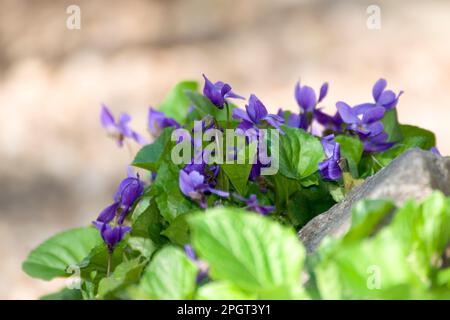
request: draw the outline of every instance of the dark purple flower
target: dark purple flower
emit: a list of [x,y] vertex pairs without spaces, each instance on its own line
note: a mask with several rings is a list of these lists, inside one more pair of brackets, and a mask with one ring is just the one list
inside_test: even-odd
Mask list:
[[139,176],[129,176],[121,181],[117,190],[114,196],[114,201],[120,205],[120,211],[121,209],[120,215],[118,221],[121,224],[124,220],[129,210],[133,205],[136,200],[143,194],[144,188],[144,183],[140,180]]
[[197,285],[199,283],[206,278],[207,278],[208,274],[208,265],[204,262],[198,259],[192,246],[190,245],[185,245],[184,248],[185,252],[189,259],[193,261],[197,266],[199,270],[197,274],[196,281]]
[[340,153],[340,144],[334,141],[334,135],[329,135],[322,138],[321,141],[327,159],[319,163],[318,168],[319,166],[319,172],[324,179],[329,180],[339,180],[342,176],[342,171],[339,165],[340,159],[341,158]]
[[383,131],[383,126],[380,121],[383,117],[385,112],[385,108],[379,106],[370,108],[363,110],[351,107],[344,102],[337,102],[336,105],[339,114],[343,121],[343,122],[347,124],[347,129],[352,131],[356,133],[361,137],[367,137],[371,135],[376,135]]
[[203,92],[204,96],[208,98],[212,103],[220,109],[222,110],[226,102],[226,99],[231,98],[240,99],[244,99],[243,97],[234,93],[230,85],[220,81],[213,83],[203,74],[203,77],[205,81]]
[[308,122],[306,114],[304,113],[297,114],[291,113],[288,118],[287,125],[290,127],[296,128],[300,128],[306,130],[307,130],[308,126]]
[[266,215],[273,211],[275,207],[274,206],[264,205],[260,205],[255,194],[250,195],[249,199],[244,198],[237,194],[233,194],[235,198],[246,203],[246,208],[247,210],[252,211],[259,213],[263,215]]
[[367,152],[380,152],[385,151],[389,149],[394,145],[395,145],[395,142],[388,142],[388,135],[386,132],[382,131],[377,134],[373,133],[368,137],[364,139],[363,140],[364,151]]
[[295,89],[295,97],[298,104],[303,112],[304,113],[313,113],[315,109],[317,104],[323,100],[327,94],[328,90],[328,83],[323,83],[320,89],[318,100],[314,89],[308,86],[301,86],[299,81]]
[[209,192],[217,195],[221,197],[228,197],[229,193],[224,191],[218,190],[211,187],[205,180],[205,176],[200,173],[196,171],[187,172],[183,170],[180,170],[179,175],[179,186],[182,193],[186,196],[199,203],[202,208],[206,208],[206,203],[205,192]]
[[168,127],[172,127],[179,128],[181,127],[179,123],[175,120],[171,118],[165,116],[165,114],[152,108],[149,108],[148,117],[148,129],[150,133],[154,136],[158,136],[164,128]]
[[396,107],[397,104],[400,97],[403,93],[401,90],[397,96],[392,90],[386,90],[387,82],[385,79],[379,79],[374,85],[372,91],[372,95],[375,102],[373,103],[365,103],[355,106],[358,111],[363,112],[366,110],[376,106],[382,107],[388,110]]
[[272,114],[268,114],[267,110],[263,103],[253,94],[249,97],[249,103],[245,106],[246,110],[235,108],[232,114],[234,119],[241,119],[242,123],[240,124],[240,128],[244,130],[250,128],[255,127],[263,121],[276,128],[280,133],[284,134],[279,126],[284,123],[284,119],[277,115]]
[[131,121],[131,117],[128,114],[124,113],[121,114],[117,123],[111,112],[106,105],[102,104],[101,112],[100,117],[102,126],[104,127],[109,135],[114,138],[119,146],[123,146],[123,142],[125,138],[130,138],[142,145],[147,144],[146,139],[136,132],[129,127],[129,122]]
[[337,133],[341,132],[341,128],[343,123],[343,121],[338,112],[336,112],[334,116],[331,116],[325,113],[320,109],[316,109],[314,113],[314,119],[324,127],[324,131],[329,131]]
[[111,221],[115,218],[119,208],[120,204],[119,202],[115,202],[111,205],[110,205],[103,210],[99,215],[97,219],[97,221],[107,223]]
[[110,224],[98,221],[93,221],[93,225],[99,230],[104,241],[107,246],[110,253],[112,253],[116,245],[124,238],[125,234],[131,231],[131,227],[127,226],[120,225],[112,226]]
[[344,102],[338,102],[336,105],[339,114],[345,124],[347,124],[347,129],[357,134],[363,142],[365,152],[379,152],[387,150],[395,144],[395,142],[388,142],[388,136],[381,121],[380,121],[383,117],[385,112],[385,108],[380,106],[374,106],[363,108],[356,107],[352,108]]

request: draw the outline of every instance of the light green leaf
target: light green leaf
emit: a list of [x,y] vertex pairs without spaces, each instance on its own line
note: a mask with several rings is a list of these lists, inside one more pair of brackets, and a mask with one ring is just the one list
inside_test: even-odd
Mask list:
[[21,267],[29,276],[46,280],[52,279],[56,277],[66,277],[72,275],[66,272],[66,268],[72,265],[76,265],[82,261],[94,247],[102,243],[98,230],[92,227],[85,227],[81,228],[73,229],[58,234],[48,239],[31,252]]
[[122,262],[122,263],[117,266],[112,274],[108,277],[103,278],[99,283],[98,292],[98,297],[104,299],[110,298],[114,297],[114,293],[119,290],[133,283],[138,281],[145,264],[141,259],[137,258],[132,260]]
[[363,152],[363,145],[361,141],[357,138],[344,135],[339,135],[335,137],[335,141],[340,144],[341,156],[347,160],[349,167],[350,172],[351,172],[354,178],[358,177],[358,165],[361,159]]
[[200,258],[208,262],[212,279],[229,281],[246,291],[257,293],[260,298],[276,299],[289,298],[297,294],[305,252],[294,231],[264,217],[240,209],[224,208],[215,208],[203,213],[195,215],[189,219],[191,227],[193,245]]
[[159,107],[159,110],[165,113],[167,117],[171,117],[178,121],[179,123],[183,124],[185,118],[189,107],[191,103],[189,99],[186,94],[186,91],[198,91],[198,83],[194,81],[182,81],[175,85],[169,92],[164,100]]
[[152,299],[165,300],[192,299],[195,291],[196,285],[197,266],[189,259],[183,251],[175,247],[167,246],[156,253],[153,259],[143,274],[139,287],[140,291],[144,294],[146,298]]
[[280,173],[289,178],[294,179],[303,179],[308,177],[318,171],[318,165],[325,157],[323,149],[319,139],[301,129],[291,128],[284,126],[282,128],[286,135],[280,135],[279,138],[280,142],[279,147],[279,167]]
[[252,300],[256,299],[256,295],[254,294],[242,291],[240,288],[231,283],[227,281],[215,281],[207,284],[199,288],[196,296],[196,300]]
[[394,204],[388,200],[364,200],[357,203],[352,209],[352,223],[351,228],[344,237],[344,241],[351,241],[360,240],[371,235],[375,230],[378,224],[390,213],[394,210]]
[[149,259],[157,248],[154,242],[150,239],[142,237],[130,237],[128,240],[128,244],[132,250],[134,250],[138,252],[144,257]]

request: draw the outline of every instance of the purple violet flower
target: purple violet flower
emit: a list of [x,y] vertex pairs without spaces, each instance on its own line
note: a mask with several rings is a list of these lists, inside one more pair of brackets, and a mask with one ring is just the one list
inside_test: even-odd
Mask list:
[[179,128],[181,127],[179,123],[174,119],[172,118],[166,117],[164,113],[156,110],[150,107],[149,109],[148,116],[148,129],[151,134],[156,137],[157,135],[158,137],[162,130],[163,129],[167,127],[172,127]]
[[139,176],[134,177],[132,172],[128,172],[128,177],[121,181],[117,190],[114,196],[114,203],[102,210],[97,219],[97,221],[101,222],[108,223],[115,219],[118,215],[118,223],[122,224],[126,216],[136,200],[142,195],[144,188],[144,184],[139,178]]
[[340,144],[334,141],[334,135],[329,135],[322,138],[321,142],[325,152],[327,159],[319,163],[318,168],[319,166],[319,172],[324,179],[329,180],[339,180],[342,176],[342,171],[339,165],[340,159],[341,158],[340,153]]
[[314,89],[308,86],[301,86],[299,81],[295,89],[295,97],[298,104],[303,112],[304,113],[312,113],[315,111],[316,105],[324,99],[327,94],[328,90],[328,83],[323,83],[320,89],[318,100]]
[[131,121],[131,117],[126,113],[122,113],[119,118],[117,122],[111,112],[106,105],[102,104],[100,118],[102,126],[105,128],[107,132],[112,138],[116,140],[117,144],[121,147],[123,146],[123,142],[125,138],[130,138],[134,140],[138,143],[142,145],[148,144],[147,143],[146,139],[136,132],[129,127],[129,122]]
[[207,207],[205,192],[209,192],[217,195],[221,197],[228,197],[229,193],[224,191],[218,190],[211,187],[205,180],[205,176],[201,174],[197,171],[192,171],[189,173],[183,170],[180,170],[179,175],[179,186],[182,193],[193,200],[198,202],[203,209]]
[[343,123],[343,121],[338,112],[336,112],[334,116],[331,116],[325,113],[321,110],[320,109],[316,109],[314,115],[315,120],[324,127],[325,132],[329,131],[337,133],[341,132],[341,128]]
[[129,176],[120,183],[115,195],[114,196],[114,201],[120,205],[120,215],[118,220],[119,224],[122,224],[129,210],[133,205],[136,200],[143,194],[144,188],[144,183],[140,179],[138,175],[136,176]]
[[107,246],[110,253],[112,253],[116,245],[124,238],[125,234],[131,231],[131,227],[127,226],[120,225],[112,226],[110,224],[98,221],[93,221],[93,225],[100,231],[102,238]]
[[196,281],[197,284],[201,283],[204,279],[208,277],[208,265],[204,262],[198,259],[192,246],[190,245],[185,245],[184,248],[186,254],[190,260],[194,262],[197,266],[199,270],[197,274]]
[[439,156],[443,156],[442,155],[436,147],[431,147],[429,151],[430,151],[435,154]]
[[363,142],[364,146],[364,151],[369,152],[379,152],[387,150],[395,144],[395,142],[387,142],[388,136],[384,131],[384,126],[380,120],[383,118],[385,112],[385,108],[380,106],[373,106],[369,108],[360,108],[356,107],[352,108],[344,102],[337,102],[336,105],[339,114],[345,124],[347,124],[347,129],[357,134]]
[[278,130],[281,134],[285,134],[284,133],[279,126],[284,123],[284,119],[278,115],[268,114],[267,110],[263,103],[253,94],[249,97],[249,103],[245,106],[246,110],[235,108],[232,113],[234,119],[241,119],[242,121],[238,128],[245,130],[250,128],[254,128],[263,121],[265,121],[270,125]]
[[203,92],[204,96],[208,98],[212,103],[220,109],[224,109],[223,108],[226,102],[227,103],[226,99],[230,98],[239,99],[246,99],[241,96],[234,93],[230,85],[220,81],[213,83],[203,74],[203,77],[205,81]]
[[376,106],[385,108],[387,110],[397,107],[396,106],[400,97],[404,93],[401,90],[397,96],[392,90],[386,90],[387,85],[387,81],[384,79],[379,79],[374,85],[372,89],[372,95],[375,102],[373,103],[365,103],[355,106],[358,111],[363,112],[368,109],[372,108]]
[[259,213],[263,215],[267,215],[274,210],[275,206],[264,205],[260,205],[255,194],[251,194],[249,198],[250,199],[247,199],[237,194],[233,194],[235,198],[246,203],[246,209],[250,211],[253,211]]

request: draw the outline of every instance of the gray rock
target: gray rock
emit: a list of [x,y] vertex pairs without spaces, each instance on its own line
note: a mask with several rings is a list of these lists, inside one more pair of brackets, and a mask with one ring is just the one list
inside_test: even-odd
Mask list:
[[355,188],[347,195],[345,199],[328,210],[313,219],[300,230],[298,235],[309,252],[313,252],[320,243],[323,238],[328,235],[336,237],[343,235],[348,231],[351,221],[351,208],[354,203],[362,199],[375,199],[388,198],[393,200],[396,205],[401,205],[405,200],[413,198],[420,201],[434,190],[441,190],[445,195],[450,195],[450,157],[441,157],[430,152],[412,148],[394,160],[387,166],[368,179],[361,185]]

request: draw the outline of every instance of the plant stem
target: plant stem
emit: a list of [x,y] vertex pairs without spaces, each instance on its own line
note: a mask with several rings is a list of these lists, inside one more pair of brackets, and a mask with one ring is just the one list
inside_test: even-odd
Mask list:
[[108,255],[107,270],[107,277],[109,277],[110,273],[111,266],[112,254],[110,251]]
[[225,103],[227,116],[226,125],[226,129],[229,129],[230,118],[229,109],[229,105],[226,101]]

